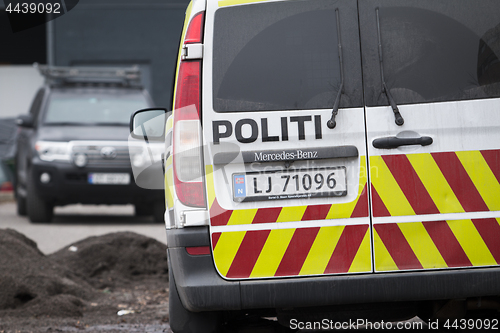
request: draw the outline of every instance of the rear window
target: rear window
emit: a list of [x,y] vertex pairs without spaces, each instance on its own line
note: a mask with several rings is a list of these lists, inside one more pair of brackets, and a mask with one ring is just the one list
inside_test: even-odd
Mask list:
[[340,83],[336,13],[337,2],[320,0],[316,1],[293,1],[237,6],[220,9],[215,13],[213,55],[213,106],[215,111],[222,112],[312,109],[332,108]]
[[[399,2],[400,7],[381,7],[379,13],[385,77],[387,84],[397,103],[403,104],[410,103],[463,100],[470,99],[500,97],[500,7],[498,1],[461,1],[459,6],[455,1],[434,2],[426,9],[404,7],[404,2]],[[380,94],[378,100],[366,101],[373,105],[386,105],[385,95]]]

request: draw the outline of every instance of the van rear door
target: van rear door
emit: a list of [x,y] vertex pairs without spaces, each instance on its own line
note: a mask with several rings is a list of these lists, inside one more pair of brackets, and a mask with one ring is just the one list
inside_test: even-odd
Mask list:
[[[349,0],[285,1],[222,1],[208,1],[204,42],[202,98],[202,117],[204,141],[208,148],[204,154],[208,204],[210,211],[210,230],[214,261],[220,276],[229,279],[241,279],[368,272],[372,272],[368,203],[364,109],[363,105],[357,5]],[[327,127],[338,94],[340,106],[334,129]],[[346,74],[342,83],[342,69]]]
[[[500,8],[497,1],[483,1],[465,0],[458,5],[453,0],[429,1],[376,0],[359,2],[361,38],[366,109],[368,148],[370,170],[371,204],[373,212],[374,263],[376,272],[463,267],[488,266],[500,264],[500,120]],[[398,127],[390,102],[391,96],[405,123]],[[390,96],[383,92],[384,80]]]

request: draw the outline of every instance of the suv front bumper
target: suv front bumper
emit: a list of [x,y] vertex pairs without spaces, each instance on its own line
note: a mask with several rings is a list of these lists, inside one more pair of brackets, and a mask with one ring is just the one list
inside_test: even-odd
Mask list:
[[[35,180],[35,185],[38,193],[47,201],[59,205],[76,203],[89,204],[121,204],[150,203],[160,200],[164,200],[164,191],[144,189],[135,184],[131,168],[118,166],[108,167],[93,167],[79,168],[71,163],[51,162],[46,162],[37,158],[32,162],[31,173],[31,179]],[[128,173],[130,176],[130,183],[125,185],[98,184],[89,184],[88,179],[88,173]],[[50,174],[50,181],[46,185],[40,181],[40,176],[44,173]]]
[[451,269],[435,271],[424,271],[347,275],[334,275],[328,276],[231,281],[221,278],[215,268],[211,255],[189,255],[184,247],[210,246],[208,227],[192,227],[188,228],[167,230],[168,255],[172,268],[177,289],[182,302],[186,309],[194,312],[203,311],[304,307],[353,304],[458,299],[463,298],[500,295],[500,267],[459,269]]

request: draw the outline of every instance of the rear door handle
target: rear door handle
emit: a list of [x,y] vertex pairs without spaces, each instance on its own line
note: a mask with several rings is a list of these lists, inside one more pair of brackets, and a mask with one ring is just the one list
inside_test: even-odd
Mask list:
[[407,138],[389,137],[381,138],[373,140],[372,144],[375,148],[384,149],[392,149],[397,148],[404,145],[418,145],[425,146],[429,145],[433,143],[433,138],[425,136],[418,138]]

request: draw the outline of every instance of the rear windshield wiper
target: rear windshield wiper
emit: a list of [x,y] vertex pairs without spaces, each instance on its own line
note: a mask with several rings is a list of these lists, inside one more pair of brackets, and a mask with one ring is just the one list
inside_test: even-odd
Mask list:
[[339,89],[333,106],[331,119],[327,123],[328,128],[332,129],[336,127],[336,122],[335,118],[338,114],[338,110],[344,86],[344,74],[343,67],[342,48],[339,17],[339,11],[337,7],[336,12],[337,25],[338,43],[338,47],[339,61],[341,80]]
[[382,85],[382,89],[386,96],[393,110],[395,117],[395,123],[399,126],[404,125],[404,120],[400,113],[397,105],[388,88],[387,87],[384,76],[383,57],[381,39],[381,34],[379,16],[379,8],[376,8],[377,29],[378,37],[378,46],[380,66],[381,77]]

